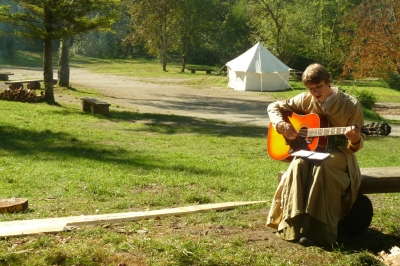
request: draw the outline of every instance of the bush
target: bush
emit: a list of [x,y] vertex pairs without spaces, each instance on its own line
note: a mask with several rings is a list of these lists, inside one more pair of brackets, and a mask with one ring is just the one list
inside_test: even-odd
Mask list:
[[367,109],[372,110],[372,108],[377,101],[377,97],[376,94],[370,91],[366,90],[356,90],[355,92],[355,96],[360,102],[363,107]]
[[396,73],[389,73],[385,81],[388,85],[391,88],[400,91],[400,74]]

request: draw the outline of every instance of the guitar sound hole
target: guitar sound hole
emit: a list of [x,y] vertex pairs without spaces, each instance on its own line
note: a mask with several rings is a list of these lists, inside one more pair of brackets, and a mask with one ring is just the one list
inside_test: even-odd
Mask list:
[[304,127],[302,129],[301,127],[298,131],[298,136],[296,137],[303,141],[307,139],[308,131],[308,129]]

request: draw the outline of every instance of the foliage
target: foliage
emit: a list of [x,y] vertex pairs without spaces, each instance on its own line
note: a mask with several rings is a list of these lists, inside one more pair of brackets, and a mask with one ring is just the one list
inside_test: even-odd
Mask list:
[[43,68],[45,88],[45,98],[47,102],[54,103],[53,78],[52,56],[53,50],[52,44],[53,40],[59,40],[70,37],[76,34],[89,31],[98,28],[108,28],[112,22],[113,14],[112,10],[120,0],[107,1],[103,0],[82,0],[78,1],[62,0],[41,0],[32,2],[28,0],[21,1],[13,0],[17,5],[13,5],[2,6],[0,10],[0,21],[16,26],[16,35],[30,39],[37,40],[43,40],[44,45],[43,54]]
[[377,1],[367,0],[363,0],[361,5],[357,6],[351,14],[344,19],[347,26],[345,34],[348,40],[349,50],[346,55],[347,60],[345,61],[343,75],[355,78],[362,77],[368,77],[389,78],[387,75],[391,73],[396,73],[400,74],[400,50],[398,49],[400,45],[400,40],[398,37],[400,33],[400,1],[386,0]]
[[96,30],[86,33],[74,36],[74,41],[72,47],[72,52],[75,54],[80,54],[85,56],[101,58],[117,58],[132,55],[131,45],[125,43],[124,41],[127,35],[129,35],[131,30],[129,26],[130,18],[125,3],[121,3],[115,11],[116,18],[109,30]]
[[217,52],[220,48],[218,43],[222,24],[225,10],[223,5],[220,1],[210,0],[205,0],[201,1],[191,0],[175,1],[177,0],[153,1],[149,1],[127,0],[132,22],[132,31],[126,39],[128,43],[134,45],[143,44],[148,49],[149,53],[158,57],[165,72],[167,63],[174,53],[178,53],[180,62],[182,66],[181,72],[183,72],[186,65],[189,61],[193,64],[215,64],[220,57]]
[[112,22],[112,18],[109,10],[113,8],[113,5],[117,3],[117,0],[109,1],[88,0],[72,1],[67,0],[55,1],[49,1],[41,0],[31,4],[31,1],[21,1],[11,0],[18,4],[18,8],[10,5],[3,7],[0,17],[0,21],[14,25],[19,27],[19,31],[14,34],[30,39],[39,39],[43,40],[47,38],[54,40],[59,40],[66,36],[72,36],[78,33],[85,32],[99,28],[107,28]]
[[331,69],[336,69],[341,62],[340,52],[339,29],[340,18],[344,15],[347,14],[356,3],[348,0],[332,1],[322,1],[318,0],[308,1],[304,1],[261,0],[263,1],[255,1],[253,8],[254,15],[251,20],[253,33],[265,43],[267,48],[277,55],[278,58],[291,67],[299,70],[303,70],[311,63],[318,62],[325,65]]
[[370,110],[372,110],[372,108],[377,101],[377,96],[371,91],[365,90],[361,89],[363,90],[356,90],[354,94],[355,94],[355,96],[364,108],[366,108]]
[[285,44],[287,43],[288,39],[285,38],[285,30],[287,29],[288,21],[287,17],[289,13],[287,8],[292,4],[292,1],[276,0],[261,0],[252,7],[252,15],[253,19],[252,23],[252,27],[254,31],[258,37],[265,41],[271,44],[266,46],[268,47],[277,54],[278,58],[280,58],[284,63],[288,63],[287,52],[285,48]]
[[400,73],[392,73],[394,72],[387,74],[386,78],[384,79],[387,84],[388,84],[390,88],[400,91]]
[[172,0],[150,0],[146,1],[136,0],[128,0],[128,10],[131,16],[132,20],[133,33],[128,36],[127,40],[133,43],[143,43],[148,50],[150,54],[156,55],[159,59],[163,69],[165,72],[168,61],[168,52],[172,50],[175,37],[177,33],[175,28],[173,26],[174,13],[176,10],[176,1]]
[[[61,35],[73,34],[72,53],[101,58],[157,57],[166,72],[166,64],[180,62],[182,72],[188,64],[221,66],[247,50],[257,41],[261,41],[269,50],[290,67],[301,71],[311,63],[318,62],[323,64],[334,74],[340,73],[349,78],[374,77],[385,79],[390,87],[397,87],[395,73],[399,73],[399,41],[397,37],[400,31],[398,20],[400,5],[399,1],[384,0],[380,1],[364,0],[300,0],[296,1],[270,0],[202,0],[167,0],[157,1],[123,0],[103,1],[83,0],[76,1],[62,0],[57,2],[52,12],[51,34],[59,42]],[[33,22],[30,29],[24,24],[28,18],[40,24],[45,22],[37,14],[43,14],[42,4],[45,0],[35,1],[37,5],[31,13],[28,7],[24,7],[26,17],[15,17],[13,24],[0,25],[2,32],[17,32],[22,36],[44,34],[46,27],[36,27]],[[0,53],[7,55],[16,49],[26,45],[31,51],[43,47],[36,42],[23,42],[17,38],[9,36],[0,39]],[[10,3],[21,2],[20,8],[28,1],[14,1],[0,0],[2,13],[0,20],[8,20],[8,16],[18,11],[17,4],[13,6],[11,14],[7,8]],[[92,24],[103,17],[104,28],[108,28],[113,22],[112,30],[107,32],[99,30],[83,34],[79,33],[80,25],[93,29]],[[65,12],[70,10],[69,4],[74,3],[76,9],[84,11],[85,4],[93,2],[97,4],[93,8],[103,7],[103,9],[90,9],[87,14],[75,12],[72,17]],[[79,25],[72,27],[65,27],[65,20]],[[124,5],[115,5],[121,1]]]
[[[231,6],[225,6],[221,5],[221,15],[224,19],[220,20],[221,26],[214,32],[215,40],[212,45],[217,48],[218,61],[213,63],[220,63],[222,65],[240,55],[255,44],[254,38],[251,37],[252,30],[250,25],[251,11],[250,5],[249,5],[247,0],[239,0]],[[210,62],[206,64],[212,63]]]

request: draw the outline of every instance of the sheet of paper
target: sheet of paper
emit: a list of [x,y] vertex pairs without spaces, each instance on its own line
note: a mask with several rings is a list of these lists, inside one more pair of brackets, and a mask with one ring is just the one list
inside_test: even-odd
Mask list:
[[315,153],[312,151],[303,150],[299,150],[293,153],[291,153],[291,156],[305,157],[309,157],[311,155]]
[[324,153],[316,152],[314,153],[307,158],[312,159],[319,160],[323,160],[331,155],[329,154],[331,153]]

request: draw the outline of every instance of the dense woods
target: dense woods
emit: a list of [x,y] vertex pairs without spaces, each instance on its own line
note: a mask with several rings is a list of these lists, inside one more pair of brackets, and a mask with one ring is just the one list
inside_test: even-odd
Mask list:
[[[344,78],[376,77],[384,79],[394,88],[399,88],[400,78],[399,25],[400,1],[386,0],[234,0],[122,0],[118,1],[56,0],[23,1],[0,0],[0,29],[2,36],[0,40],[0,59],[17,49],[39,50],[43,48],[43,42],[49,45],[49,39],[56,43],[53,52],[60,51],[61,64],[68,59],[69,52],[92,57],[109,58],[128,58],[149,57],[158,58],[164,71],[168,71],[168,62],[181,63],[183,72],[187,64],[216,66],[220,67],[246,50],[259,41],[287,65],[301,71],[310,63],[317,62],[324,64],[337,76]],[[48,34],[46,24],[40,22],[40,16],[54,20],[49,23],[52,32]],[[12,23],[10,15],[25,18],[24,23]],[[105,18],[95,25],[89,26],[92,20]],[[45,7],[50,7],[50,16],[46,16]],[[112,7],[113,14],[103,7]],[[65,25],[59,30],[56,26]],[[29,38],[29,43],[22,38]]]

